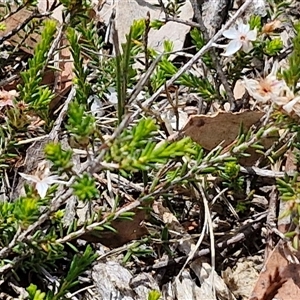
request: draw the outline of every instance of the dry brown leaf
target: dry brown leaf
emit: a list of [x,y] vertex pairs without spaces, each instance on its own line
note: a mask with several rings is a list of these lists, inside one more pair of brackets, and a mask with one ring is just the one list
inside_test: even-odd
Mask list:
[[262,31],[264,33],[268,34],[272,33],[278,28],[281,26],[281,21],[277,19],[275,20],[274,20],[270,22],[269,22],[263,26]]
[[[33,54],[35,48],[37,44],[40,40],[40,34],[37,32],[32,32],[24,41],[24,36],[22,33],[21,35],[15,34],[8,40],[11,44],[15,46],[20,44],[20,48],[26,53]],[[14,30],[28,19],[34,12],[24,7],[17,12],[10,16],[5,20],[5,30],[0,32],[0,37],[2,37]],[[51,0],[43,1],[45,0],[40,0],[37,5],[38,11],[42,14],[48,12],[52,5],[54,4],[55,0]],[[60,5],[52,12],[51,16],[47,17],[43,17],[43,19],[48,18],[57,21],[57,25],[62,22],[63,7],[64,6]],[[12,11],[16,11],[17,9],[16,5],[10,4]],[[0,7],[0,13],[5,14],[5,7]]]
[[262,271],[261,272],[255,287],[252,293],[250,300],[265,300],[280,299],[284,300],[293,299],[300,299],[300,265],[297,258],[300,253],[292,250],[288,243],[280,241],[270,255]]
[[246,111],[241,113],[219,112],[211,116],[205,115],[196,115],[189,118],[188,122],[183,129],[184,133],[192,138],[196,142],[202,146],[205,150],[211,150],[221,143],[224,148],[229,145],[237,138],[241,124],[243,124],[244,130],[249,130],[251,126],[258,122],[262,117],[265,113],[253,111]]
[[94,231],[88,232],[81,236],[81,238],[90,242],[100,243],[108,247],[113,248],[119,247],[125,244],[130,241],[138,239],[148,233],[147,229],[142,223],[147,218],[147,214],[146,210],[139,209],[129,210],[135,213],[132,220],[116,220],[111,222],[111,226],[118,232],[115,233],[111,231]]
[[[205,149],[210,151],[211,150],[221,143],[224,148],[223,152],[228,151],[237,138],[242,123],[245,131],[249,130],[251,126],[257,123],[261,119],[264,114],[263,112],[251,111],[240,112],[242,113],[219,112],[211,116],[205,115],[197,115],[191,116],[183,129],[184,134],[190,137]],[[239,159],[239,164],[246,166],[252,166],[261,156],[254,148],[249,148],[246,152],[251,156],[247,157],[243,157]],[[276,133],[262,139],[261,142],[265,149],[269,149],[278,138],[278,134]]]
[[[19,35],[15,34],[9,39],[8,40],[11,44],[15,46],[21,44],[20,48],[25,52],[30,54],[34,54],[34,49],[37,43],[40,39],[40,35],[37,33],[31,33],[24,41],[24,35]],[[5,21],[5,27],[6,27],[4,31],[0,31],[0,37],[2,37],[9,33],[23,23],[27,19],[31,16],[33,12],[25,8],[22,9],[16,13],[8,17]],[[0,13],[3,14],[5,13],[5,7],[0,7]],[[15,5],[11,5],[13,11],[17,9]]]
[[[68,47],[62,47],[67,45],[67,40],[65,39],[61,41],[62,50],[59,51],[59,63],[58,67],[60,71],[54,71],[51,69],[46,69],[43,76],[42,85],[53,85],[55,82],[55,90],[56,96],[51,103],[50,109],[57,107],[61,99],[69,90],[72,84],[73,72],[73,62],[71,61],[71,54]],[[40,40],[40,34],[36,33],[31,33],[23,42],[23,37],[16,34],[8,40],[11,44],[17,46],[22,40],[22,45],[29,45],[20,47],[25,53],[34,54],[34,49]],[[0,37],[3,36],[17,27],[30,17],[32,13],[29,9],[24,8],[6,19],[5,23],[6,27],[5,31],[0,32]],[[48,11],[50,6],[56,1],[52,0],[38,2],[38,8],[41,13]],[[58,25],[61,22],[63,7],[59,6],[51,15],[51,19],[56,20]],[[11,89],[16,88],[17,84],[20,84],[19,79],[4,88]],[[12,6],[13,10],[17,10],[15,6]],[[1,13],[4,8],[0,8]]]

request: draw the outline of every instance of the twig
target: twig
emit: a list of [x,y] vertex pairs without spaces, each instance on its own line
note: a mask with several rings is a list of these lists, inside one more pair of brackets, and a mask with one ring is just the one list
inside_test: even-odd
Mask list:
[[161,59],[163,55],[164,54],[161,54],[155,58],[150,65],[147,70],[141,77],[138,82],[135,86],[133,91],[132,92],[128,101],[127,100],[127,105],[131,104],[136,98],[142,90],[144,86],[145,86],[149,79],[155,69],[155,68]]
[[269,195],[269,204],[268,213],[266,221],[267,230],[266,245],[265,250],[264,263],[266,263],[266,262],[269,257],[269,255],[274,248],[275,244],[274,245],[274,240],[272,239],[272,235],[273,231],[272,228],[276,228],[276,222],[275,224],[276,218],[276,214],[278,203],[278,192],[275,185],[274,185]]
[[215,263],[215,242],[213,229],[212,218],[208,204],[208,201],[206,196],[204,190],[203,186],[201,184],[197,184],[200,190],[205,211],[205,217],[207,221],[209,233],[210,240],[210,244],[211,264],[211,272],[210,277],[211,275],[212,291],[215,298],[216,298],[216,292],[214,282],[214,274],[216,266]]
[[200,25],[198,23],[186,20],[179,19],[174,17],[172,17],[168,15],[166,17],[166,21],[174,22],[186,25],[191,27],[198,28],[200,29]]
[[[207,229],[208,225],[208,219],[207,212],[210,216],[209,210],[206,209],[206,205],[204,203],[205,217],[204,224],[203,224],[201,232],[197,242],[195,246],[193,247],[188,255],[186,260],[181,268],[181,269],[176,277],[176,279],[179,279],[183,271],[187,265],[193,258],[198,250],[205,236],[205,233]],[[202,196],[202,201],[205,202],[205,201],[203,198],[203,194]],[[202,191],[201,189],[201,193],[202,195]]]
[[262,177],[278,178],[282,178],[287,175],[290,176],[294,176],[296,172],[285,172],[275,171],[264,169],[263,169],[256,167],[245,167],[241,166],[240,169],[241,172],[247,174],[252,175],[256,175]]
[[88,171],[92,174],[97,172],[100,168],[101,170],[101,164],[104,156],[109,148],[110,143],[112,143],[123,131],[128,125],[132,119],[132,115],[130,114],[128,114],[124,116],[122,121],[118,127],[116,129],[109,140],[100,147],[100,152],[99,154],[95,159],[93,163],[92,161],[90,166],[89,164],[90,170]]
[[15,74],[16,75],[13,75],[7,78],[0,81],[0,87],[7,85],[12,82],[16,80],[18,77],[19,79],[19,75]]

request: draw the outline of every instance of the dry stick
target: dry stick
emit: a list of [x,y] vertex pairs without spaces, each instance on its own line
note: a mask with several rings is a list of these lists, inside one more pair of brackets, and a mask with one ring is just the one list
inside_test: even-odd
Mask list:
[[24,4],[22,4],[16,8],[17,9],[8,13],[8,14],[1,18],[1,23],[5,23],[3,22],[5,21],[9,18],[13,16],[15,14],[22,10],[22,9],[26,7],[26,3]]
[[241,166],[240,168],[240,172],[243,173],[251,175],[256,175],[261,177],[278,178],[282,178],[287,175],[291,177],[292,177],[297,173],[293,171],[289,172],[272,171],[272,170],[263,169],[256,167],[245,167]]
[[[201,232],[197,242],[194,248],[192,248],[188,256],[187,257],[185,262],[181,268],[181,269],[176,277],[175,281],[180,278],[181,275],[186,266],[189,262],[191,260],[192,260],[195,255],[195,254],[199,248],[205,236],[205,231],[207,230],[208,222],[207,214],[207,210],[205,208],[205,217],[204,224],[203,224]],[[203,200],[204,202],[204,199]]]
[[[166,82],[166,85],[159,88],[150,98],[146,100],[143,106],[146,108],[151,106],[152,104],[159,96],[165,89],[165,86],[168,88],[169,87],[183,74],[188,70],[189,70],[194,63],[209,50],[218,39],[222,36],[223,32],[229,28],[232,24],[234,24],[241,14],[243,14],[247,8],[252,2],[252,0],[247,0],[238,10],[230,20],[215,34],[211,40],[207,42],[207,44],[202,47],[189,62],[182,67],[177,73],[173,75],[171,79]],[[135,115],[140,114],[137,111]]]
[[153,73],[157,65],[160,61],[163,56],[172,54],[176,54],[184,50],[188,50],[194,48],[194,46],[192,47],[185,48],[181,50],[177,50],[163,53],[159,54],[152,62],[146,72],[143,74],[134,88],[133,92],[132,92],[128,101],[127,100],[127,105],[131,104],[136,98],[142,90],[145,85],[148,81],[150,77]]
[[163,55],[164,54],[160,54],[160,55],[156,57],[147,70],[141,77],[130,96],[129,101],[128,99],[127,105],[131,104],[137,97],[144,87],[148,81],[150,77],[153,73],[157,65],[161,59]]
[[59,115],[57,119],[54,123],[53,127],[50,133],[49,134],[49,139],[55,141],[59,140],[58,139],[58,131],[60,130],[61,126],[62,123],[67,113],[70,102],[72,101],[76,93],[76,91],[74,87],[73,87],[70,92]]
[[210,241],[211,262],[211,274],[209,274],[210,279],[211,277],[212,290],[213,294],[216,300],[216,292],[214,282],[214,274],[216,266],[215,263],[215,242],[213,229],[212,218],[209,207],[207,198],[205,194],[203,186],[200,184],[198,185],[200,190],[205,211],[205,217],[207,221],[208,225]]
[[[212,49],[210,53],[211,55],[212,61],[216,68],[217,74],[221,82],[222,83],[227,94],[230,105],[230,109],[233,110],[235,109],[235,99],[231,88],[228,82],[220,64],[218,60],[218,58],[214,49]],[[204,37],[205,41],[209,41],[209,36],[206,28],[203,21],[201,13],[196,0],[191,0],[192,6],[194,10],[195,16],[198,23],[199,23],[200,29]]]
[[266,262],[269,257],[269,255],[274,248],[275,244],[274,245],[274,241],[272,238],[273,234],[272,228],[276,228],[276,214],[278,203],[278,193],[275,185],[273,185],[271,191],[269,195],[269,205],[267,219],[266,221],[267,229],[266,245],[265,250],[264,264],[266,264]]
[[100,152],[99,154],[95,159],[89,166],[90,168],[89,172],[90,174],[97,173],[100,169],[101,171],[101,164],[103,160],[104,156],[109,148],[110,144],[111,143],[122,133],[124,129],[128,127],[129,124],[132,119],[132,115],[130,114],[128,114],[124,116],[122,121],[118,127],[116,129],[109,140],[99,148]]
[[200,25],[198,23],[190,21],[184,20],[169,16],[168,14],[166,17],[166,21],[174,22],[186,25],[191,27],[200,28]]
[[19,75],[15,74],[17,75],[13,75],[9,77],[6,79],[1,80],[0,83],[0,87],[7,85],[12,82],[16,80],[18,77],[19,79]]

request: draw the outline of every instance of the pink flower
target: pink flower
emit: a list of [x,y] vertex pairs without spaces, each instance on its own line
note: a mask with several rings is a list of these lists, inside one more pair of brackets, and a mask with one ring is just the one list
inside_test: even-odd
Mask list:
[[273,65],[272,69],[269,75],[264,78],[257,79],[249,79],[245,77],[243,80],[243,83],[248,92],[254,99],[260,103],[264,103],[271,102],[279,106],[281,106],[285,104],[293,98],[294,96],[291,90],[289,89],[284,80],[277,78],[277,74],[279,66],[277,60]]

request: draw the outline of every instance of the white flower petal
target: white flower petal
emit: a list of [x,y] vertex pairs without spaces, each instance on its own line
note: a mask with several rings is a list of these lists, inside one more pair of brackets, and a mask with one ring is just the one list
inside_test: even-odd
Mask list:
[[42,181],[48,184],[49,185],[56,183],[61,184],[65,184],[66,182],[62,180],[60,180],[58,175],[53,175],[45,177]]
[[39,179],[35,176],[19,172],[20,175],[25,179],[29,181],[35,182],[36,183],[40,182],[40,179]]
[[270,100],[270,96],[268,94],[264,95],[261,95],[259,92],[260,88],[260,84],[257,80],[251,79],[247,79],[245,76],[243,82],[243,83],[249,94],[252,98],[259,102],[264,103],[265,103]]
[[271,78],[275,77],[276,78],[278,72],[280,67],[278,60],[275,60],[273,63],[273,65],[270,73],[267,77],[267,78]]
[[259,83],[258,81],[253,79],[249,79],[245,77],[244,78],[242,82],[247,90],[252,97],[252,93],[259,88]]
[[253,48],[253,47],[252,43],[248,41],[244,41],[242,44],[242,49],[245,53],[249,53]]
[[282,106],[286,105],[289,100],[287,97],[284,97],[272,96],[271,99],[272,102],[278,106]]
[[247,39],[250,41],[255,41],[257,37],[257,32],[255,28],[254,30],[250,30],[246,35]]
[[249,24],[245,24],[241,22],[239,23],[238,24],[238,29],[239,33],[243,34],[247,34],[250,30],[250,28]]
[[232,40],[228,45],[226,49],[225,53],[221,54],[224,56],[230,56],[237,52],[238,51],[239,51],[242,46],[242,42],[238,40]]
[[295,98],[282,107],[286,112],[290,114],[294,110],[298,116],[299,111],[294,106],[296,106],[297,103],[298,105],[300,101],[300,97],[299,96]]
[[40,183],[39,181],[36,185],[36,189],[41,198],[45,198],[45,197],[47,193],[47,189],[48,191],[49,186],[46,182],[42,181]]
[[239,31],[238,32],[235,28],[231,28],[227,30],[226,29],[223,33],[223,36],[229,39],[236,39],[238,38],[240,34]]

